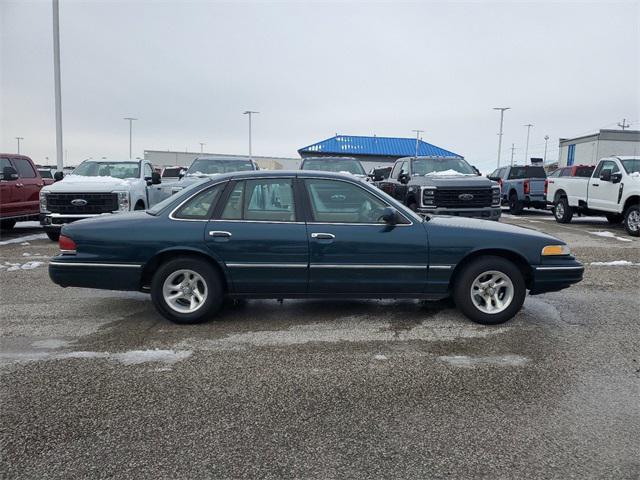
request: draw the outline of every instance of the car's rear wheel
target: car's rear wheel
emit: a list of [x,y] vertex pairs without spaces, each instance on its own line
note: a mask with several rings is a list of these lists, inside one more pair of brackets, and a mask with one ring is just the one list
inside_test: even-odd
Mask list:
[[46,234],[48,238],[52,241],[57,242],[59,241],[60,233],[59,231],[47,231]]
[[502,257],[490,256],[485,256],[477,259],[465,266],[455,279],[453,298],[457,306],[465,316],[477,323],[491,325],[503,323],[515,316],[522,306],[526,295],[526,287],[524,278],[518,267],[512,262]]
[[176,323],[183,324],[199,323],[205,321],[219,309],[223,301],[223,289],[222,282],[218,273],[207,261],[196,258],[178,258],[162,264],[154,274],[151,287],[151,297],[155,307],[164,317]]
[[553,213],[555,218],[558,223],[570,223],[573,216],[573,211],[568,202],[568,199],[565,197],[559,197],[554,204]]
[[12,230],[16,223],[16,220],[1,220],[0,223],[0,229],[3,230]]
[[632,205],[627,208],[624,215],[624,220],[623,220],[625,229],[629,235],[636,236],[640,236],[640,206],[636,204],[637,205]]
[[522,213],[523,211],[523,204],[518,199],[517,194],[513,193],[509,196],[509,209],[511,214],[518,215]]
[[620,214],[606,214],[607,221],[611,224],[618,224],[622,222],[624,218],[624,216]]

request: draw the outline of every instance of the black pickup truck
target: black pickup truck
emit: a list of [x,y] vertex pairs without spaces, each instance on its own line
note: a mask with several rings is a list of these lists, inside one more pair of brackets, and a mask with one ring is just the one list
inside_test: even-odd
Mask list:
[[396,161],[388,178],[379,183],[379,188],[420,214],[453,215],[498,220],[501,214],[500,201],[500,188],[497,183],[481,176],[477,170],[461,158],[407,157]]

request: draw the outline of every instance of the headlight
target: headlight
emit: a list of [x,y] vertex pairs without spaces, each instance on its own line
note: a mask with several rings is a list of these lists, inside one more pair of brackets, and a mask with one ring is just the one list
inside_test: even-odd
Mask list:
[[541,254],[543,256],[549,256],[570,255],[570,250],[567,245],[548,245],[543,248]]
[[492,206],[500,206],[501,202],[501,190],[499,186],[495,186],[493,187],[492,188]]
[[41,190],[39,194],[39,198],[40,210],[41,213],[46,213],[48,212],[47,207],[47,196],[49,192],[43,191]]
[[435,202],[434,200],[436,187],[423,187],[422,194],[422,202],[423,206],[428,207],[435,207]]
[[125,191],[118,191],[113,193],[117,194],[118,206],[118,211],[129,211],[130,209],[130,201],[129,192]]

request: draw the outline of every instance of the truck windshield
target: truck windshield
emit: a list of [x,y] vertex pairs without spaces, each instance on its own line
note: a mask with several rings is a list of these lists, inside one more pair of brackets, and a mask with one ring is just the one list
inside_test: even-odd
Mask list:
[[147,212],[145,213],[155,216],[161,212],[168,206],[185,198],[189,195],[195,190],[204,184],[213,180],[208,179],[201,179],[172,195],[160,202],[156,204],[151,208],[145,211]]
[[302,165],[301,170],[308,170],[322,171],[335,172],[347,172],[356,175],[365,175],[365,171],[359,161],[354,159],[352,160],[347,159],[343,160],[333,160],[313,159],[311,160],[305,160]]
[[465,160],[456,158],[433,158],[421,159],[419,158],[412,161],[414,175],[476,175],[476,173],[470,165]]
[[139,178],[140,167],[138,162],[107,162],[85,161],[72,172],[74,175],[91,176],[107,176],[121,179],[130,178]]
[[634,172],[640,172],[640,159],[624,159],[626,160],[621,160],[621,162],[627,174],[630,174]]
[[195,159],[187,171],[187,175],[206,175],[221,174],[240,171],[247,171],[254,170],[253,162],[246,160],[231,160],[209,159]]
[[162,175],[163,178],[178,177],[179,173],[183,170],[183,167],[168,167],[163,170]]
[[547,178],[546,173],[543,167],[531,166],[523,166],[519,167],[511,167],[509,175],[509,179],[516,179],[539,178]]

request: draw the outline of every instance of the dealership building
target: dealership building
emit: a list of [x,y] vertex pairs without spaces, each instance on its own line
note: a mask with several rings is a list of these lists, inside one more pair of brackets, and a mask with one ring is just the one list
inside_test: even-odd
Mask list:
[[640,156],[640,131],[634,130],[619,130],[601,129],[599,132],[584,136],[569,139],[561,138],[559,142],[559,167],[574,165],[594,165],[602,158],[610,156],[627,156],[631,155]]

